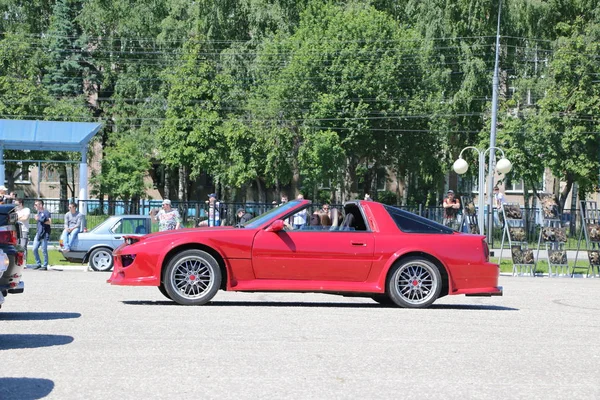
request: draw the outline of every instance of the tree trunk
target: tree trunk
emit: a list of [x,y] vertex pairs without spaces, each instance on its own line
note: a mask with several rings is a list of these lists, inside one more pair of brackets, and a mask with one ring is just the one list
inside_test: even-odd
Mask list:
[[356,170],[357,164],[357,160],[353,157],[349,157],[346,162],[346,166],[344,178],[342,185],[342,189],[340,197],[342,203],[353,198],[357,195]]
[[181,201],[185,202],[188,200],[187,191],[187,168],[184,166],[180,166],[178,171],[179,175],[178,184],[178,196],[177,198]]
[[165,168],[164,177],[164,183],[163,198],[165,199],[169,199],[171,195],[171,190],[172,180],[171,176],[172,176],[171,172],[171,168]]
[[300,147],[300,136],[298,132],[295,132],[293,144],[292,171],[292,178],[291,187],[290,200],[297,197],[300,192],[300,176],[298,156]]
[[257,189],[258,202],[261,203],[266,203],[266,193],[261,181],[261,179],[257,177],[255,180]]
[[59,208],[61,213],[66,213],[68,209],[68,181],[66,164],[62,163],[57,166],[59,177],[59,190],[60,206]]
[[76,190],[76,171],[75,166],[74,164],[70,164],[71,170],[71,186],[70,184],[71,192],[71,198],[76,199],[74,198],[78,197],[78,194]]

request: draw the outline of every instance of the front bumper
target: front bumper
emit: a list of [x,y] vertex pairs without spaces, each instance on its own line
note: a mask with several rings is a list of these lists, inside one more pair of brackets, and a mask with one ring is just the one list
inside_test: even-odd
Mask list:
[[[491,288],[487,288],[484,290],[480,292],[472,293],[465,293],[464,292],[465,296],[474,297],[486,297],[499,296],[503,296],[503,287],[501,286],[496,286],[498,287]],[[476,292],[479,289],[475,289]]]
[[127,246],[122,245],[113,252],[113,271],[107,282],[112,285],[127,286],[160,286],[160,268],[155,267],[156,264],[154,260],[138,254],[131,263],[126,268],[122,262],[122,258],[123,254],[122,249]]

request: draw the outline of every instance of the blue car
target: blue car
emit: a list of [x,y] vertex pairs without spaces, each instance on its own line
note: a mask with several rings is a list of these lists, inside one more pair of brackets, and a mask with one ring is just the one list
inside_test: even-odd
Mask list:
[[123,235],[137,235],[141,236],[151,232],[151,220],[149,216],[137,215],[123,215],[119,216],[112,216],[89,232],[85,232],[79,233],[68,252],[64,251],[62,240],[59,244],[61,252],[66,259],[71,262],[78,262],[83,263],[88,262],[90,267],[96,271],[110,271],[113,267],[113,262],[112,251],[123,243]]

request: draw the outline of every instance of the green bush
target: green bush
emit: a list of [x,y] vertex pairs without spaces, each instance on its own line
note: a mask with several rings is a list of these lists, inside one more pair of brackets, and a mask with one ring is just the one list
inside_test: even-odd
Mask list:
[[377,193],[377,201],[378,201],[384,204],[391,205],[397,205],[398,203],[398,197],[395,192],[387,191],[381,191]]

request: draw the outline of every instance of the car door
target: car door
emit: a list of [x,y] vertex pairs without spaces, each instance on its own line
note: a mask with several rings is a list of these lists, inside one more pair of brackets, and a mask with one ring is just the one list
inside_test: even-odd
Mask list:
[[374,255],[374,237],[372,232],[362,231],[343,231],[323,229],[324,230],[296,230],[275,232],[259,231],[255,237],[252,250],[252,263],[256,278],[261,279],[343,281],[361,282],[366,280],[372,264]]
[[110,230],[112,235],[110,237],[110,242],[113,249],[115,249],[119,246],[124,242],[123,235],[130,233],[133,233],[132,223],[132,219],[120,218]]

